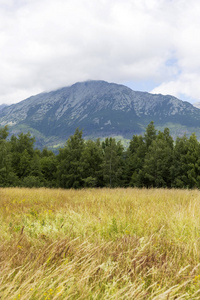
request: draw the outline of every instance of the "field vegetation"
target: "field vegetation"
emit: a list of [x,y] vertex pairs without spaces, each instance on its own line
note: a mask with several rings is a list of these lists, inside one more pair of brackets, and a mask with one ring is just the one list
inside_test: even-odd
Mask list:
[[135,189],[94,189],[72,190],[52,189],[0,188],[0,197],[0,299],[7,300],[29,299],[33,300],[62,299],[190,299],[200,299],[200,194],[199,190]]

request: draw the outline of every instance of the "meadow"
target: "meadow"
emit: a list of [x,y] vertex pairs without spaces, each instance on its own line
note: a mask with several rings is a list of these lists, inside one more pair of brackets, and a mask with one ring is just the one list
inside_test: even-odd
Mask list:
[[185,299],[200,299],[200,194],[199,190],[135,189],[96,189],[74,190],[50,189],[0,188],[0,299],[12,300],[27,299],[37,300],[60,299]]

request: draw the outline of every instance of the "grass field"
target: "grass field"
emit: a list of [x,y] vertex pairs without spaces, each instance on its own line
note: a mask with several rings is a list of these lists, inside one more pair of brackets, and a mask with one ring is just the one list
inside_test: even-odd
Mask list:
[[60,190],[40,189],[18,189],[10,188],[0,190],[0,299],[13,300],[46,299],[200,299],[200,192],[196,190],[116,189]]

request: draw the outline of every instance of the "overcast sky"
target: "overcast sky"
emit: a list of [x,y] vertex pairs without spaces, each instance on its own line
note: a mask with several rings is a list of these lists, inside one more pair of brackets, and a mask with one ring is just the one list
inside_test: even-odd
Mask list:
[[193,102],[200,101],[200,0],[194,0],[59,0],[0,0],[0,103],[15,103],[35,94],[70,85],[78,81],[93,79],[125,84],[135,90],[147,91],[155,93],[171,94],[181,99]]

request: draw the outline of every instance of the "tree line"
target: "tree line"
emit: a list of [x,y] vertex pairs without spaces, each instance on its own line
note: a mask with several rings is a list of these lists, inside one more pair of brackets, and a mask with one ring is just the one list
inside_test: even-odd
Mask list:
[[156,130],[153,121],[147,127],[144,135],[134,135],[130,141],[128,148],[124,149],[122,143],[111,137],[107,138],[103,141],[98,140],[84,140],[82,136],[82,131],[76,129],[75,133],[68,139],[64,147],[60,149],[57,155],[46,148],[42,150],[36,149],[34,147],[35,138],[29,133],[25,134],[21,133],[17,136],[13,135],[8,139],[9,132],[7,126],[0,128],[0,187],[7,187],[17,186],[22,187],[52,187],[69,188],[104,187],[155,187],[159,188],[163,187],[174,188],[200,188],[200,145],[194,133],[189,137],[177,137],[175,142],[170,134],[169,129],[165,128],[163,132]]

